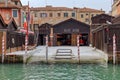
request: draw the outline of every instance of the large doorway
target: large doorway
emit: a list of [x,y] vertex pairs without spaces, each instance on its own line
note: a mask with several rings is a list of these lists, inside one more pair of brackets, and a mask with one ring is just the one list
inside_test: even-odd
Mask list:
[[88,41],[89,37],[88,39],[88,34],[80,34],[80,37],[79,42],[81,46],[88,46],[89,45]]
[[[77,35],[79,34],[57,34],[57,45],[60,46],[68,46],[66,45],[71,46],[69,45],[73,46],[76,46],[77,44]],[[88,34],[80,34],[79,42],[80,46],[88,46],[89,44],[88,40],[89,42]]]
[[57,44],[58,46],[65,45],[71,45],[71,34],[57,34]]
[[45,35],[43,34],[39,34],[38,41],[38,45],[45,45]]

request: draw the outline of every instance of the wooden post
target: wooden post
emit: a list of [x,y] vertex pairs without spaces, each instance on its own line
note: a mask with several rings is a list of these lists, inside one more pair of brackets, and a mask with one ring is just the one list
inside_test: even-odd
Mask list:
[[53,45],[53,28],[51,28],[50,33],[50,41],[52,47]]
[[3,31],[2,42],[2,63],[4,63],[4,59],[5,49],[5,40],[4,33]]
[[77,43],[78,51],[78,55],[79,65],[80,63],[80,48],[79,45],[80,47],[79,41],[79,37],[81,36],[77,35]]
[[28,36],[26,34],[25,39],[25,53],[27,54],[28,42]]
[[28,35],[26,35],[25,38],[25,49],[24,60],[23,58],[25,64],[26,62],[26,58],[28,47]]
[[48,34],[46,37],[46,61],[48,64]]
[[113,38],[113,64],[116,64],[116,37],[114,33]]
[[25,42],[25,52],[24,59],[24,63],[26,63],[26,58],[28,47],[28,35],[29,23],[30,19],[29,10],[29,0],[28,3],[28,11],[27,18],[24,20],[28,20],[26,21],[27,23],[28,24],[23,26],[26,27],[26,31]]

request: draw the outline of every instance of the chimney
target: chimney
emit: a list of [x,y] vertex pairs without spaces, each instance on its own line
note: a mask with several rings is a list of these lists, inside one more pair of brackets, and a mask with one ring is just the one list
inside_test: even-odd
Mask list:
[[52,5],[48,5],[45,7],[50,8],[52,7]]
[[73,9],[79,9],[77,7],[73,7]]

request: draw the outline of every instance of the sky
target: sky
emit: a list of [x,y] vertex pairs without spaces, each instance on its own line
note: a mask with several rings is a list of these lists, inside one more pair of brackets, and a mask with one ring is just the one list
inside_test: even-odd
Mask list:
[[27,5],[28,3],[28,1],[29,1],[30,8],[31,7],[45,7],[47,5],[51,5],[55,7],[71,7],[69,8],[78,7],[80,8],[87,7],[100,10],[101,9],[107,12],[105,13],[107,13],[111,10],[112,0],[23,0],[22,0],[21,1],[23,5]]

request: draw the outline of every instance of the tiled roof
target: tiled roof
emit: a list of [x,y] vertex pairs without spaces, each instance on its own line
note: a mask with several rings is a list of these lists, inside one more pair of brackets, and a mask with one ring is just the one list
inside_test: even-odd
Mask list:
[[112,23],[112,19],[114,19],[114,17],[110,15],[106,14],[101,14],[97,15],[91,18],[92,22],[92,24],[111,24]]
[[7,7],[6,7],[5,3],[0,3],[0,8],[15,8],[19,9],[20,7],[17,6],[13,4],[8,3]]
[[22,9],[27,9],[25,8],[29,9],[27,8],[31,9],[30,8],[28,5],[24,5],[23,4]]
[[104,14],[104,11],[95,9],[87,8],[86,7],[82,8],[73,8],[75,9],[64,7],[57,7],[48,6],[44,7],[33,7],[32,6],[31,11],[35,11],[39,10],[44,11],[74,11],[72,10],[76,9],[81,12],[103,12]]
[[14,21],[14,18],[9,18],[11,19],[7,20],[0,14],[0,18],[3,23],[4,24],[8,24],[12,21]]
[[24,5],[21,7],[25,8],[29,6],[28,5]]
[[60,10],[65,11],[72,11],[73,9],[65,7],[57,7],[47,6],[45,7],[37,7],[33,8],[32,6],[31,10],[34,11],[40,10],[43,11],[62,11]]
[[21,0],[11,0],[12,2],[16,2],[16,1],[20,3],[22,7],[22,5]]
[[24,10],[28,9],[28,7],[31,8],[27,5],[23,5],[22,8]]
[[13,1],[21,1],[19,0],[10,0]]
[[4,25],[5,26],[11,24],[12,21],[15,25],[17,28],[17,25],[14,19],[15,18],[11,18],[8,20],[4,19],[0,13],[0,19]]
[[77,9],[81,12],[103,12],[105,11],[94,9],[90,9],[92,8],[83,7],[85,8],[79,8]]
[[113,16],[106,14],[101,14],[97,15],[91,18],[97,18],[103,16],[110,17],[111,18],[115,18]]
[[71,21],[75,21],[79,23],[83,24],[87,26],[89,26],[89,25],[83,22],[77,20],[73,18],[68,18],[70,19],[67,19],[58,23],[54,24],[53,27],[55,27],[55,26],[65,22]]

